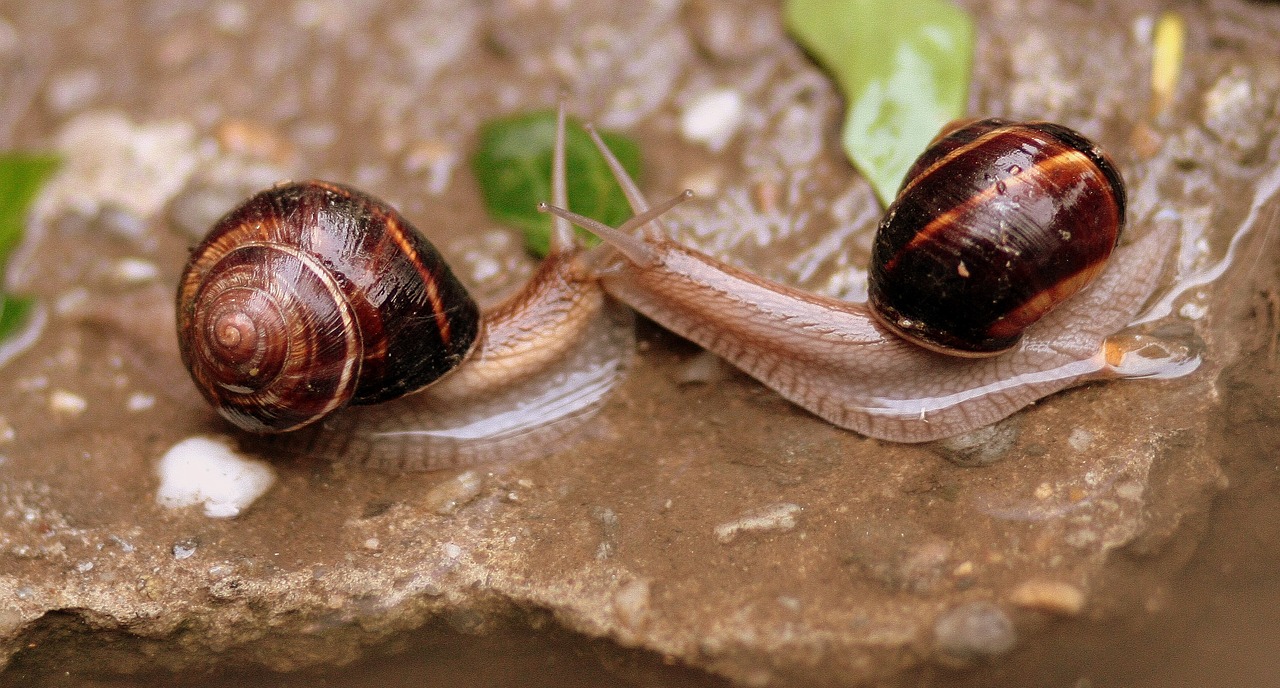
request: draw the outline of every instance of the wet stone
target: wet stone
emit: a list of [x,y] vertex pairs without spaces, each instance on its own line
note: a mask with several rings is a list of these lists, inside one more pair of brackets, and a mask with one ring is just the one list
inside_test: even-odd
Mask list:
[[[35,297],[49,315],[30,347],[0,357],[0,685],[24,681],[4,664],[66,680],[167,669],[292,670],[345,664],[418,628],[477,635],[501,628],[561,632],[626,680],[635,653],[747,685],[867,685],[924,662],[981,663],[1029,641],[1045,615],[1105,614],[1113,589],[1167,590],[1164,570],[1111,565],[1117,551],[1160,552],[1178,529],[1197,522],[1225,484],[1214,439],[1221,398],[1217,376],[1239,349],[1239,324],[1217,309],[1219,292],[1246,292],[1238,267],[1219,263],[1239,231],[1243,256],[1280,201],[1273,68],[1276,21],[1229,40],[1190,41],[1185,73],[1147,158],[1128,148],[1133,121],[1144,116],[1149,33],[1131,31],[1150,11],[1126,2],[963,2],[980,29],[972,114],[1046,118],[1077,126],[1113,150],[1131,187],[1130,231],[1138,238],[1163,217],[1177,222],[1180,249],[1141,335],[1179,327],[1204,343],[1201,369],[1185,379],[1099,382],[1048,397],[995,425],[945,443],[898,446],[834,428],[681,339],[641,321],[635,365],[586,431],[565,438],[547,458],[400,475],[373,471],[340,450],[256,454],[201,398],[178,360],[172,297],[190,245],[235,202],[286,177],[364,183],[419,227],[488,306],[537,270],[519,232],[484,214],[468,161],[486,117],[551,108],[561,93],[575,118],[622,130],[641,145],[645,192],[663,196],[688,183],[708,192],[671,213],[673,234],[738,266],[831,297],[865,294],[868,250],[881,210],[838,144],[844,104],[833,84],[783,33],[778,6],[737,0],[637,3],[432,0],[420,3],[370,0],[356,12],[339,2],[168,4],[90,0],[49,11],[44,3],[13,3],[0,21],[0,57],[39,54],[41,70],[15,58],[1,64],[0,136],[20,150],[54,145],[67,160],[36,206],[27,243],[5,273],[8,289]],[[211,436],[236,457],[264,462],[272,477],[226,503],[194,488],[176,509],[161,503],[161,457],[186,438]],[[1208,26],[1277,12],[1273,3],[1197,4]],[[1223,276],[1177,296],[1182,283],[1218,266]]]

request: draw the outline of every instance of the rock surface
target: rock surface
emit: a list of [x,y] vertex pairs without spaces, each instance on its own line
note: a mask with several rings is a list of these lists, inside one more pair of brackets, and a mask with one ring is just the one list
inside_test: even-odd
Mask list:
[[[677,214],[686,240],[778,279],[857,299],[877,212],[869,187],[842,160],[834,139],[841,105],[831,85],[781,33],[776,11],[738,13],[730,0],[646,4],[506,2],[348,3],[306,0],[269,7],[237,2],[18,4],[0,10],[9,142],[22,148],[62,147],[69,164],[41,200],[28,248],[9,270],[10,288],[39,295],[51,316],[37,346],[1,368],[0,521],[0,665],[17,654],[85,642],[77,673],[259,664],[278,669],[350,662],[368,645],[435,619],[463,632],[548,624],[654,654],[750,685],[847,685],[887,676],[921,661],[968,662],[1001,655],[1051,616],[1106,613],[1115,579],[1107,565],[1116,550],[1156,552],[1180,526],[1197,520],[1222,484],[1214,444],[1217,376],[1241,345],[1210,307],[1277,207],[1277,67],[1280,9],[1232,1],[1185,9],[1193,32],[1185,75],[1171,109],[1151,123],[1157,153],[1140,158],[1128,141],[1145,110],[1146,73],[1155,3],[969,2],[981,26],[974,112],[1065,121],[1106,143],[1129,177],[1135,231],[1163,215],[1180,223],[1183,247],[1144,328],[1205,342],[1206,364],[1179,381],[1097,384],[1051,397],[1000,425],[996,455],[881,443],[829,427],[737,373],[690,381],[684,371],[700,354],[669,334],[645,327],[635,371],[584,437],[550,458],[426,474],[382,475],[330,458],[273,458],[275,485],[234,520],[159,506],[157,461],[183,438],[228,433],[187,382],[173,349],[171,293],[192,238],[244,194],[284,177],[330,177],[379,191],[432,236],[480,293],[493,298],[529,273],[533,264],[482,211],[466,161],[484,118],[551,105],[562,90],[575,113],[641,139],[651,189],[700,185],[711,192]],[[679,135],[681,113],[730,88],[744,107],[711,151]],[[1160,571],[1127,572],[1130,589]]]

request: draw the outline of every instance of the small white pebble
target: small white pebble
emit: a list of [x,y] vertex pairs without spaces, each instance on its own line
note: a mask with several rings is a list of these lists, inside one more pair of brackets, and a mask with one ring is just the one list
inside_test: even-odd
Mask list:
[[89,561],[79,562],[76,566],[76,570],[81,573],[86,573],[90,571],[94,568],[94,563]]
[[451,543],[445,543],[442,547],[444,553],[448,559],[456,559],[461,556],[463,550],[459,545],[449,542]]
[[1053,486],[1048,483],[1042,483],[1037,486],[1034,492],[1035,497],[1040,500],[1046,500],[1053,496],[1054,492]]
[[68,416],[77,416],[84,412],[87,408],[87,400],[83,397],[68,391],[60,389],[56,389],[50,394],[49,407],[51,411]]
[[1198,303],[1194,301],[1188,301],[1179,308],[1179,315],[1185,319],[1194,320],[1199,320],[1205,317],[1208,311],[1208,306],[1203,303]]
[[722,543],[730,543],[740,532],[771,531],[787,531],[793,529],[796,525],[795,515],[803,508],[793,503],[780,503],[748,511],[738,518],[715,526],[714,532],[718,541]]
[[372,551],[380,551],[381,547],[381,544],[379,539],[375,537],[369,537],[362,544],[364,549]]
[[156,503],[168,508],[180,508],[203,503],[205,515],[212,518],[228,518],[236,516],[270,488],[275,479],[274,471],[267,463],[247,457],[234,450],[227,438],[196,436],[178,442],[161,457],[157,468],[161,482],[156,494]]
[[151,409],[155,406],[156,401],[156,397],[150,394],[135,392],[130,395],[126,402],[126,407],[129,412],[139,412]]
[[680,122],[681,132],[686,139],[707,145],[711,150],[716,151],[723,147],[733,135],[741,122],[744,109],[743,97],[738,91],[731,89],[715,89],[702,94],[691,102],[683,111]]
[[112,277],[121,284],[141,284],[155,280],[159,275],[159,268],[154,262],[139,258],[127,257],[116,262],[112,271]]
[[194,555],[197,549],[196,543],[185,541],[176,543],[172,547],[172,553],[175,559],[180,560],[184,560]]

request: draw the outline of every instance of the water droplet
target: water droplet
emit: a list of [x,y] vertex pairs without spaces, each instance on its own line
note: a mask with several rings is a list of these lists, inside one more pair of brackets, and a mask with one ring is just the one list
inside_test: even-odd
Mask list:
[[189,558],[195,554],[198,544],[191,540],[185,540],[175,543],[172,547],[172,552],[175,559],[182,560]]

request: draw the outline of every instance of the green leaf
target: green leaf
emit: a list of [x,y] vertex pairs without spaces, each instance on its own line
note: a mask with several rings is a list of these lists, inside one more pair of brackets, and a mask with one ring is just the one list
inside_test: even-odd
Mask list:
[[784,10],[789,31],[835,78],[846,98],[847,110],[842,139],[846,152],[857,168],[868,178],[882,202],[887,205],[894,197],[908,168],[945,124],[965,114],[973,56],[974,26],[969,14],[945,0],[788,0]]
[[0,294],[0,341],[6,339],[23,328],[28,322],[34,303],[34,299],[30,297],[14,297]]
[[52,155],[8,152],[0,154],[0,267],[6,263],[14,247],[21,241],[27,213],[31,203],[42,186],[59,165],[59,158]]
[[[550,173],[556,121],[555,112],[547,111],[519,115],[489,122],[482,128],[480,146],[472,161],[487,210],[493,218],[523,230],[530,250],[541,256],[547,254],[551,224],[550,215],[537,212],[536,204],[551,201]],[[630,207],[602,157],[581,127],[570,121],[566,134],[567,183],[570,209],[614,227],[631,216]],[[601,132],[602,138],[634,178],[639,173],[639,148],[633,141],[616,134]],[[578,229],[580,237],[590,245],[599,242],[594,236]]]

